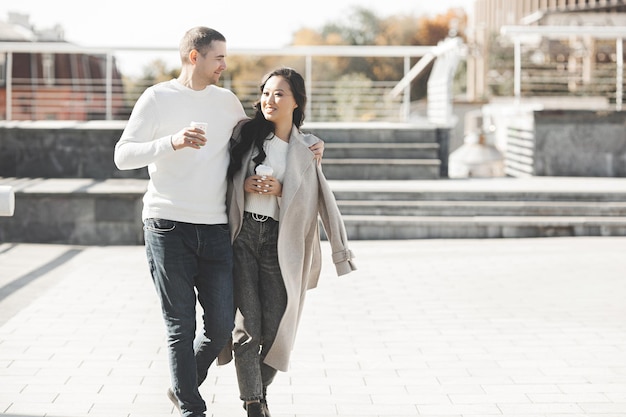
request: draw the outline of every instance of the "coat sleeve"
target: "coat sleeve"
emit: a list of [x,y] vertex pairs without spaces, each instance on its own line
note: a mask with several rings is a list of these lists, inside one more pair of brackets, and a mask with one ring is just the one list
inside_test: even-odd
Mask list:
[[357,269],[354,260],[354,253],[349,249],[347,235],[344,223],[333,193],[322,171],[320,166],[316,164],[319,187],[318,212],[331,247],[332,253],[332,258],[339,276],[347,274]]

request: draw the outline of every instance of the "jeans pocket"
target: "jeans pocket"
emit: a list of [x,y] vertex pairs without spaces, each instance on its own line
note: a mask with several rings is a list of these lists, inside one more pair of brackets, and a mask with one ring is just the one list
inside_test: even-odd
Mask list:
[[172,231],[176,228],[176,222],[171,220],[155,218],[151,218],[144,220],[144,230],[156,233],[164,233]]
[[222,232],[230,234],[230,229],[229,224],[216,224],[217,229],[221,231]]

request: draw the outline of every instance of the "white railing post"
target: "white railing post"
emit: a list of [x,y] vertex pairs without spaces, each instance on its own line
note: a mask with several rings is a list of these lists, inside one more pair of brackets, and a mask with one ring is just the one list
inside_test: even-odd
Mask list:
[[13,53],[9,51],[7,54],[6,71],[6,93],[5,116],[7,121],[12,121],[12,106],[13,96],[12,94],[13,90],[12,86],[13,82],[12,78],[13,58]]
[[111,51],[106,54],[106,95],[105,99],[106,105],[106,120],[113,120],[113,85],[113,55]]
[[[410,117],[411,107],[410,99],[411,85],[407,84],[404,89],[403,106],[402,104],[403,110],[403,121],[408,121]],[[410,70],[410,56],[405,56],[404,61],[404,68],[403,77],[406,77]]]
[[521,41],[519,38],[515,38],[514,41],[514,95],[515,99],[519,102],[521,95]]
[[616,41],[616,52],[617,58],[616,83],[616,111],[622,111],[623,89],[623,38],[618,38]]

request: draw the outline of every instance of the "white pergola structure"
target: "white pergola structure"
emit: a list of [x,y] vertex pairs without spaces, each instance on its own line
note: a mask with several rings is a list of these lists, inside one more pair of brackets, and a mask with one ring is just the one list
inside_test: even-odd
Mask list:
[[622,110],[623,92],[623,41],[626,36],[626,26],[503,26],[501,29],[501,35],[510,37],[514,43],[514,95],[517,100],[521,95],[521,44],[531,38],[539,36],[553,38],[569,38],[575,36],[585,36],[597,39],[614,39],[616,43],[616,102],[615,106],[618,111]]

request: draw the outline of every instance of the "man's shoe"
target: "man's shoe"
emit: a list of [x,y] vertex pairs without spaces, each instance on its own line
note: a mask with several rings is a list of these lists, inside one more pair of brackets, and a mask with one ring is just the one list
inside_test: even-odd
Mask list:
[[172,402],[180,414],[181,411],[178,399],[175,394],[171,388],[168,388],[167,391],[167,395],[168,399]]

